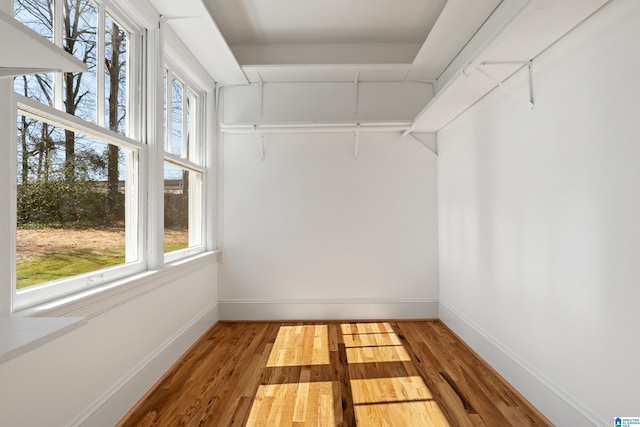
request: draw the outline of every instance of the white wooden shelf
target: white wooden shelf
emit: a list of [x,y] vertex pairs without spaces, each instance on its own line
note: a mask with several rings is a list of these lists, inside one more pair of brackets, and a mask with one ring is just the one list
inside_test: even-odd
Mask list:
[[[522,7],[516,0],[504,2],[504,8],[510,8],[500,20],[494,19],[491,30],[478,31],[477,36],[485,37],[482,41],[472,40],[467,47],[475,50],[471,52],[463,52],[458,56],[466,58],[464,62],[456,61],[444,73],[438,82],[439,90],[434,97],[416,117],[411,127],[412,132],[436,132],[449,123],[489,92],[501,85],[510,88],[503,82],[546,49],[611,0],[565,0],[561,1],[539,0],[527,0]],[[526,89],[521,93],[514,94],[522,97],[533,96],[534,92],[527,94]],[[535,81],[535,63],[533,75]],[[512,11],[517,11],[514,17]]]
[[73,72],[80,72],[88,70],[85,64],[21,23],[8,14],[0,10],[0,51],[0,78],[21,75],[54,71]]

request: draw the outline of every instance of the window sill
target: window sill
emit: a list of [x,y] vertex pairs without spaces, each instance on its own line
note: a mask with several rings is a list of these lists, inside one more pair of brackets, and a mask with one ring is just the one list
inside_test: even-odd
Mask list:
[[20,356],[35,348],[55,339],[87,323],[86,319],[81,317],[45,318],[30,318],[11,317],[7,318],[0,318],[0,365],[12,359]]
[[91,289],[14,313],[14,317],[56,318],[73,316],[90,319],[110,310],[122,304],[137,298],[165,284],[217,262],[218,250],[201,253],[166,265],[162,269],[144,272]]

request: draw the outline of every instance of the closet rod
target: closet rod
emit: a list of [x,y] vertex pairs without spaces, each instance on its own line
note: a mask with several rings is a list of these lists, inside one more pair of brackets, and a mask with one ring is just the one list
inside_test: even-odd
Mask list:
[[220,126],[222,132],[230,134],[252,134],[258,132],[265,134],[270,133],[343,133],[368,132],[402,132],[409,128],[412,122],[381,123],[301,123],[279,124],[228,124],[222,123]]

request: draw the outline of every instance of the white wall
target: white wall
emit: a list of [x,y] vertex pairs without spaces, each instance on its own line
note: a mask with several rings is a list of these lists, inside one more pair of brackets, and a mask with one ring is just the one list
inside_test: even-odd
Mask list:
[[[441,317],[557,424],[569,426],[595,424],[612,425],[614,416],[636,416],[640,414],[639,369],[640,339],[638,309],[640,298],[640,127],[640,59],[636,47],[640,45],[640,2],[629,0],[615,0],[534,61],[536,109],[532,110],[509,92],[497,89],[437,135],[440,154],[438,167]],[[520,75],[509,82],[526,94],[526,76]]]
[[0,425],[15,427],[83,425],[92,426],[114,425],[179,357],[217,320],[216,264],[209,263],[194,271],[192,267],[180,275],[156,279],[156,289],[91,319],[87,325],[10,361],[0,365]]
[[257,84],[223,88],[223,103],[220,122],[227,123],[243,123],[317,121],[321,122],[350,121],[367,121],[412,120],[434,95],[432,84],[411,82],[404,83],[396,82],[379,83],[373,82],[361,82],[358,86],[357,110],[355,85],[351,82],[317,83],[297,82],[295,83],[264,83],[261,109],[260,92]]
[[[437,317],[437,239],[436,158],[425,147],[408,138],[403,140],[398,133],[362,133],[358,159],[353,156],[354,134],[265,134],[266,158],[261,161],[255,135],[224,135],[222,202],[222,230],[219,234],[223,248],[220,267],[220,312],[222,318],[232,319]],[[349,120],[354,118],[353,85],[335,84],[294,84],[266,87],[265,115],[270,120]],[[398,91],[392,85],[362,90],[362,97],[371,101],[360,109],[359,119],[384,118],[389,104],[401,104],[402,97],[406,100],[393,119],[409,119],[431,95],[429,85],[413,85],[414,95],[405,87]],[[256,111],[256,87],[225,89],[225,123],[262,121]]]

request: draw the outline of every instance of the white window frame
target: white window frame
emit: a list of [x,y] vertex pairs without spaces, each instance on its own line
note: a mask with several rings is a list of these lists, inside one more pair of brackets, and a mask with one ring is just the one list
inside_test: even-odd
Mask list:
[[[95,0],[101,20],[107,12],[128,34],[128,88],[127,137],[106,128],[70,115],[59,109],[31,100],[14,93],[11,80],[0,81],[0,93],[8,95],[0,105],[0,130],[11,143],[11,154],[1,162],[4,166],[0,173],[6,182],[0,193],[11,205],[0,212],[0,273],[0,315],[37,316],[47,315],[60,316],[82,313],[91,316],[127,301],[134,296],[150,291],[167,280],[204,267],[215,261],[215,245],[217,181],[215,172],[216,162],[215,92],[216,84],[202,66],[150,5],[146,2],[134,3],[124,0]],[[15,280],[17,215],[17,146],[16,119],[21,109],[55,126],[71,128],[79,133],[131,150],[137,158],[137,171],[129,167],[128,185],[134,185],[138,199],[127,207],[135,210],[138,222],[127,230],[136,230],[136,245],[127,244],[127,248],[137,248],[137,261],[24,289],[17,295]],[[188,174],[198,182],[189,182],[191,188],[202,187],[190,195],[190,212],[198,212],[200,219],[189,226],[190,240],[196,235],[201,244],[164,254],[163,172],[165,161],[195,173]],[[165,153],[163,136],[162,77],[165,67],[177,71],[180,80],[196,99],[191,100],[191,121],[189,159]],[[96,106],[96,120],[104,115],[104,107]],[[54,73],[53,78],[62,81],[61,73]],[[105,86],[101,81],[96,87],[97,92]],[[95,41],[105,42],[101,33]],[[104,76],[104,68],[96,76]]]
[[[173,165],[195,173],[189,173],[189,224],[188,228],[189,242],[189,247],[185,249],[164,253],[164,263],[171,263],[206,251],[207,246],[206,237],[206,204],[203,196],[207,193],[208,171],[204,164],[207,147],[206,140],[207,117],[206,106],[207,92],[193,81],[192,77],[200,77],[193,73],[201,67],[193,58],[184,54],[188,50],[180,47],[181,43],[177,40],[172,32],[167,31],[164,45],[165,49],[164,66],[162,73],[166,72],[165,92],[167,96],[166,129],[162,145],[164,161]],[[182,100],[183,104],[182,121],[182,131],[183,141],[181,149],[182,157],[171,153],[171,106],[172,82],[173,78],[183,84]],[[187,129],[186,116],[186,108],[187,90],[190,94],[190,119]],[[191,75],[173,71],[177,69],[193,71]],[[188,148],[185,139],[188,131],[190,137]]]
[[[148,258],[145,244],[147,211],[145,200],[146,176],[144,172],[148,161],[148,146],[140,142],[142,133],[142,100],[144,96],[144,82],[141,66],[144,51],[142,29],[136,25],[110,0],[93,0],[97,7],[96,50],[96,124],[69,114],[64,111],[62,91],[63,73],[53,73],[53,107],[11,92],[11,113],[10,122],[14,128],[11,134],[10,154],[13,183],[9,192],[11,202],[10,209],[11,265],[9,286],[1,291],[2,299],[0,312],[16,312],[66,296],[79,293],[147,270]],[[15,179],[17,172],[17,136],[15,130],[17,115],[24,112],[29,116],[61,128],[68,129],[125,149],[127,154],[126,186],[125,263],[75,276],[48,282],[18,290],[16,284],[17,187]],[[126,126],[124,130],[126,136],[108,129],[105,114],[106,95],[105,90],[105,18],[108,14],[127,34],[126,87]],[[62,31],[57,31],[62,25],[62,1],[56,1],[54,5],[54,25],[53,40],[55,45],[62,46]]]
[[[17,311],[101,285],[146,270],[144,252],[139,250],[142,246],[143,231],[141,218],[142,214],[142,190],[139,179],[140,164],[146,153],[146,145],[127,137],[38,102],[14,93],[12,97],[13,114],[12,122],[16,123],[18,114],[24,113],[31,117],[64,129],[72,130],[100,141],[124,148],[129,154],[127,160],[128,166],[125,193],[127,197],[127,215],[125,229],[125,245],[126,251],[125,264],[97,270],[87,273],[49,282],[18,290],[16,286],[16,235],[17,213],[17,185],[12,185],[11,200],[11,215],[13,227],[13,257],[11,277],[12,291],[11,300],[12,311]],[[15,179],[17,172],[17,133],[13,132],[11,143],[12,175]]]

